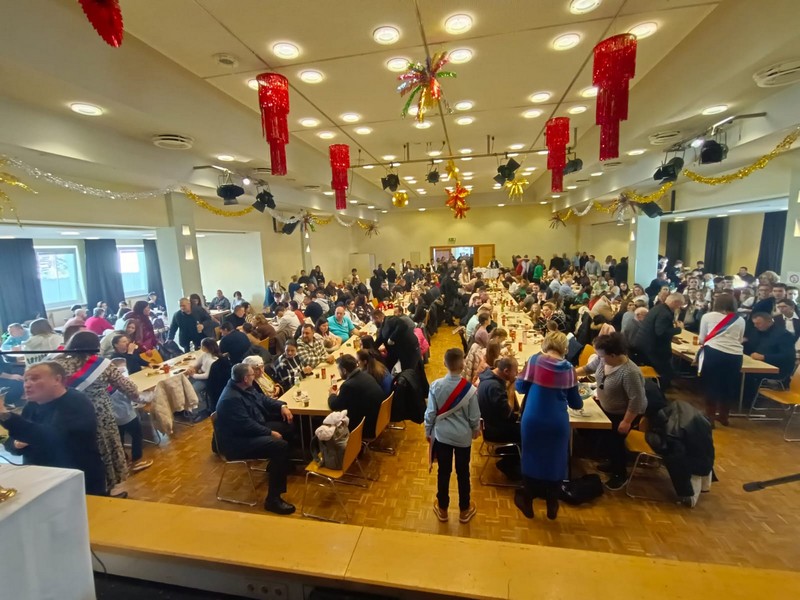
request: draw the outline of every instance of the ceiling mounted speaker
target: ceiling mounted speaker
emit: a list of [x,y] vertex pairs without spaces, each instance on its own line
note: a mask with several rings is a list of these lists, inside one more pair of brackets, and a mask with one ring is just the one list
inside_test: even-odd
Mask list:
[[191,137],[178,134],[158,134],[151,138],[152,143],[159,148],[173,150],[187,150],[193,148],[194,139]]
[[566,175],[578,172],[582,170],[583,166],[583,162],[580,158],[576,158],[568,160],[563,170],[563,174]]
[[795,59],[773,64],[760,70],[753,75],[753,79],[758,86],[763,88],[778,87],[792,84],[800,81],[800,59]]
[[681,133],[679,130],[670,130],[666,131],[656,132],[648,136],[649,144],[657,146],[670,144],[680,139]]

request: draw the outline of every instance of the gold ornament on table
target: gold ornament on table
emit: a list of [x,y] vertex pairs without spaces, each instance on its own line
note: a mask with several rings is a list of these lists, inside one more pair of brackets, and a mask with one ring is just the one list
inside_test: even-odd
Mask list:
[[254,210],[252,206],[247,208],[235,211],[226,211],[212,205],[195,194],[189,189],[186,187],[182,187],[181,190],[187,198],[194,202],[199,207],[209,211],[216,215],[226,217],[235,217],[247,215]]
[[513,180],[504,182],[504,187],[508,192],[508,196],[511,201],[520,200],[521,202],[525,190],[529,184],[529,181],[523,177],[518,177]]
[[392,202],[395,207],[401,208],[405,207],[408,203],[408,199],[409,197],[407,192],[395,192],[392,197]]
[[773,159],[784,151],[789,149],[800,136],[800,127],[797,127],[793,132],[788,135],[769,153],[761,157],[753,163],[747,166],[743,167],[732,173],[716,177],[707,177],[686,169],[681,173],[685,176],[695,182],[707,185],[714,185],[727,184],[737,180],[743,179],[749,176],[757,170],[763,169]]

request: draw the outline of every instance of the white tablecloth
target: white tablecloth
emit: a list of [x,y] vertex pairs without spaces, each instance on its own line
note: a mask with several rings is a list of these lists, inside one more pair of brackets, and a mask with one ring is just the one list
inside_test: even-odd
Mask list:
[[481,272],[484,279],[496,279],[499,274],[499,269],[493,268],[487,268],[475,267],[472,272]]
[[95,596],[89,541],[87,512],[84,491],[83,475],[80,471],[30,466],[0,465],[0,485],[17,489],[19,493],[13,498],[0,504],[0,597],[10,600],[34,599],[39,600],[93,600]]

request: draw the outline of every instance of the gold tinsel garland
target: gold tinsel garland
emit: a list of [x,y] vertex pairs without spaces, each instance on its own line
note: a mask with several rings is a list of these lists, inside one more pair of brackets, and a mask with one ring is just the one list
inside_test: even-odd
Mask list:
[[198,206],[218,216],[229,217],[235,217],[247,215],[254,210],[252,206],[247,208],[235,211],[228,211],[217,208],[204,200],[198,196],[186,187],[182,187],[181,190],[186,196]]
[[[7,209],[13,215],[19,227],[21,227],[21,224],[15,203],[5,191],[0,190],[0,220],[5,220],[4,214]],[[17,187],[34,194],[38,193],[26,184],[20,181],[17,177],[6,172],[0,172],[0,184],[5,184],[13,187]],[[7,159],[0,160],[0,165],[8,164]]]
[[800,138],[800,127],[798,127],[782,141],[769,153],[761,157],[753,163],[730,174],[716,177],[707,177],[686,169],[681,173],[685,176],[695,182],[707,185],[717,185],[730,183],[734,181],[743,179],[747,177],[757,170],[763,169],[768,163],[782,152],[790,148],[797,139]]

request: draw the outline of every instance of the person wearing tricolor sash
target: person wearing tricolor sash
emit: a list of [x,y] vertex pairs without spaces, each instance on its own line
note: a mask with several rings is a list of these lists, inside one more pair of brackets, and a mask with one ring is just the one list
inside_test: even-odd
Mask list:
[[465,356],[461,349],[451,348],[446,351],[444,359],[448,374],[430,384],[428,404],[424,419],[426,436],[430,446],[429,463],[431,469],[434,460],[438,462],[438,487],[437,498],[434,503],[434,513],[441,522],[448,521],[449,495],[449,484],[454,458],[458,485],[459,503],[459,522],[468,523],[476,513],[476,504],[470,500],[470,473],[469,469],[471,444],[480,434],[480,412],[477,397],[477,389],[466,379],[461,376]]
[[715,418],[724,426],[729,425],[728,417],[731,406],[739,396],[739,375],[743,360],[743,338],[745,330],[745,321],[737,315],[735,299],[729,294],[720,294],[715,298],[712,312],[707,313],[701,318],[699,330],[699,340],[701,347],[697,355],[698,370],[705,388],[706,414],[713,427]]

